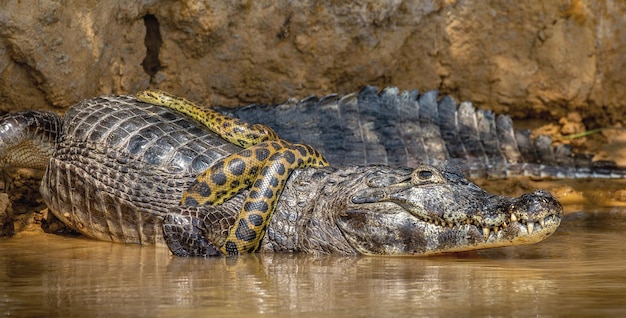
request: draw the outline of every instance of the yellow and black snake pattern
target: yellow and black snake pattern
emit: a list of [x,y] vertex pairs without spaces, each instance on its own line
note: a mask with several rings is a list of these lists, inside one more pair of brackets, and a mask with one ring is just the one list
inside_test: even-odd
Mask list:
[[224,139],[231,143],[241,147],[246,148],[265,141],[279,139],[278,135],[269,127],[259,124],[251,124],[236,118],[231,117],[210,109],[199,107],[192,102],[184,98],[176,96],[160,90],[145,90],[136,94],[137,99],[143,102],[167,107],[189,116],[197,120]]
[[246,123],[238,119],[223,115],[210,109],[205,110],[187,100],[159,91],[149,90],[137,93],[137,98],[141,101],[168,107],[190,116],[204,124],[227,141],[246,148],[239,152],[219,160],[208,169],[199,175],[182,197],[181,204],[190,206],[206,204],[219,205],[244,189],[251,188],[234,225],[229,231],[227,239],[220,249],[223,254],[230,255],[253,252],[257,250],[274,211],[281,192],[291,172],[297,168],[308,167],[321,167],[329,165],[320,153],[309,145],[295,144],[280,139],[272,129],[263,125]]

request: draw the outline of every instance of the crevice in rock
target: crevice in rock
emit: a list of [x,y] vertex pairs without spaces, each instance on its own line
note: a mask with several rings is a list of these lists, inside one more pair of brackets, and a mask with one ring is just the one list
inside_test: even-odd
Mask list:
[[146,33],[144,41],[144,45],[146,46],[146,55],[141,64],[145,72],[149,75],[152,80],[157,72],[163,68],[159,59],[159,53],[163,42],[161,37],[158,19],[154,15],[148,14],[143,17],[143,18],[146,29]]

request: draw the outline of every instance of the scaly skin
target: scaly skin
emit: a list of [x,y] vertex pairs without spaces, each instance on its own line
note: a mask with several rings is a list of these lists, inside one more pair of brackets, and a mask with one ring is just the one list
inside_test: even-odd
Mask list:
[[419,93],[415,90],[405,92],[391,86],[380,90],[369,85],[358,92],[346,95],[312,96],[276,105],[251,105],[234,109],[219,109],[243,120],[268,125],[284,139],[293,142],[309,144],[320,151],[332,165],[366,165],[377,164],[414,167],[421,163],[436,164],[449,161],[460,167],[469,178],[491,178],[498,179],[521,175],[537,178],[626,178],[626,167],[617,166],[615,162],[600,160],[594,154],[577,152],[568,145],[555,143],[547,136],[531,136],[530,130],[515,129],[509,116],[475,108],[470,101],[459,103],[449,96],[439,95],[437,91]]
[[201,108],[192,102],[184,98],[176,96],[160,90],[144,90],[136,94],[137,99],[144,102],[156,105],[165,106],[174,109],[199,121],[226,140],[240,147],[245,148],[266,141],[279,139],[278,135],[270,128],[264,125],[258,124],[251,124],[242,120],[221,114],[213,110]]
[[220,249],[223,254],[230,255],[253,252],[257,250],[274,211],[278,199],[286,181],[294,169],[308,167],[323,167],[329,165],[320,153],[308,145],[292,144],[279,138],[272,129],[263,125],[253,125],[218,113],[210,109],[204,110],[186,99],[156,90],[146,90],[137,94],[137,98],[141,101],[174,109],[197,120],[226,140],[236,145],[247,148],[237,153],[217,161],[214,165],[198,176],[190,188],[183,193],[181,205],[194,206],[206,204],[218,205],[231,198],[242,190],[252,187],[243,205],[234,225],[230,230],[228,237]]

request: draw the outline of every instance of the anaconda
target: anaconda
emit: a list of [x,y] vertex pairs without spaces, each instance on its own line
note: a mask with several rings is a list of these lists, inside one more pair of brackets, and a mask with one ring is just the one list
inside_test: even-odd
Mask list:
[[220,248],[221,253],[231,255],[256,251],[265,232],[267,225],[273,214],[277,201],[287,179],[296,168],[329,166],[327,162],[320,153],[308,145],[294,144],[279,139],[278,135],[269,127],[257,124],[251,124],[219,113],[211,109],[203,109],[187,99],[158,90],[145,90],[136,95],[139,101],[167,107],[188,115],[199,121],[224,140],[246,149],[216,161],[211,167],[199,175],[196,180],[183,194],[181,204],[187,206],[195,206],[203,204],[219,205],[243,189],[250,188],[247,198],[243,203],[239,214],[232,227],[228,228],[229,236]]
[[[38,154],[49,159],[41,190],[44,199],[50,210],[64,222],[87,236],[104,240],[132,243],[159,243],[165,240],[175,255],[213,255],[223,245],[249,191],[245,191],[220,205],[179,206],[183,192],[190,188],[196,177],[222,159],[242,151],[240,147],[226,141],[193,120],[173,110],[140,102],[130,96],[105,96],[84,101],[74,106],[61,119],[50,113],[28,112],[10,114],[0,119],[0,160],[6,165],[21,165],[24,159],[5,151],[23,143],[48,144],[54,151],[50,157],[46,145],[28,149],[45,149],[27,154]],[[456,168],[446,165],[405,168],[370,165],[314,169],[296,169],[287,181],[261,244],[261,250],[318,253],[414,255],[457,251],[538,242],[553,233],[560,223],[562,212],[560,204],[548,193],[540,190],[515,198],[491,195],[467,180]]]

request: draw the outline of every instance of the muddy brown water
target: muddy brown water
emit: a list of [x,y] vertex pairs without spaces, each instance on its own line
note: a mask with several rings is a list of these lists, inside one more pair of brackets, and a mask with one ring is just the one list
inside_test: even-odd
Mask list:
[[135,316],[224,316],[228,317],[266,315],[314,317],[330,315],[334,317],[467,316],[626,316],[626,208],[570,213],[554,235],[539,244],[495,249],[426,258],[354,257],[258,254],[231,259],[177,258],[170,256],[166,248],[118,244],[35,232],[22,232],[11,238],[0,240],[0,313],[6,316],[60,316],[64,317]]

